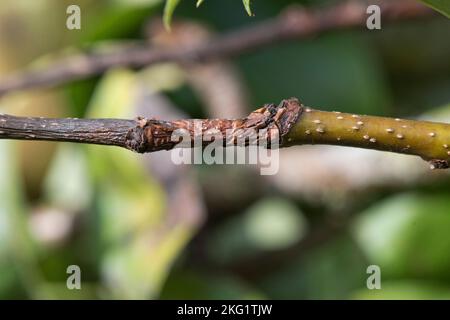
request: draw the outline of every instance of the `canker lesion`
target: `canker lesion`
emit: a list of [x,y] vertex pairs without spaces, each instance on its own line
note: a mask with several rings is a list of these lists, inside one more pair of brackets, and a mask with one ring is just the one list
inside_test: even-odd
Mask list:
[[[253,143],[259,143],[261,139],[258,133],[264,130],[264,136],[262,138],[267,140],[267,146],[270,148],[274,133],[276,138],[280,139],[279,145],[283,145],[283,139],[297,120],[302,111],[302,107],[299,101],[295,97],[287,100],[283,100],[279,105],[269,104],[252,112],[245,118],[232,120],[228,119],[195,119],[168,121],[138,117],[136,120],[136,126],[127,132],[126,147],[131,150],[141,153],[163,150],[170,150],[177,147],[191,147],[193,146],[180,145],[181,141],[173,138],[174,131],[183,130],[188,133],[192,142],[197,139],[201,139],[203,147],[215,140],[207,139],[207,133],[216,130],[222,134],[224,146],[235,145],[244,138],[246,138],[250,132],[258,134],[258,140],[243,139],[246,145]],[[195,125],[201,122],[201,126]]]

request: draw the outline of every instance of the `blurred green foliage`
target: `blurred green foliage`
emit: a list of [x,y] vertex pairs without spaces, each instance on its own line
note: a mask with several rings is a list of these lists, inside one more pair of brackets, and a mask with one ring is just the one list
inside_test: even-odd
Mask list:
[[423,2],[427,4],[436,10],[440,12],[450,18],[450,4],[448,1],[442,0],[420,0]]

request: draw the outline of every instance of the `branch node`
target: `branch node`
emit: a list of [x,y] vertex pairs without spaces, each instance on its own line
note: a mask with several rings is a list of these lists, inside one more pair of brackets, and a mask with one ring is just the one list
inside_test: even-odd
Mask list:
[[147,122],[144,118],[139,117],[135,120],[137,121],[137,125],[129,130],[126,134],[125,143],[126,148],[135,152],[142,153],[146,152],[147,138],[145,134],[144,129]]
[[[280,132],[280,138],[282,139],[289,132],[292,127],[298,120],[303,111],[304,107],[301,103],[297,98],[291,98],[282,101],[278,107],[278,111],[276,116],[274,117],[274,121],[278,128]],[[280,142],[283,143],[283,141]]]

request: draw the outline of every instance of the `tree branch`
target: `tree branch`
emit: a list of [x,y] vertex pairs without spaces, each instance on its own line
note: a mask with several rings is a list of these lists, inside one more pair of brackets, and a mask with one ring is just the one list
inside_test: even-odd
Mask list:
[[233,120],[225,119],[188,119],[168,121],[140,118],[133,120],[111,119],[55,119],[20,117],[0,114],[0,139],[15,139],[61,141],[120,146],[139,153],[194,147],[199,140],[202,147],[210,144],[218,139],[222,139],[221,146],[242,145],[256,145],[273,147],[275,141],[281,147],[306,144],[326,144],[365,148],[413,155],[417,155],[430,163],[432,169],[448,168],[450,157],[450,124],[347,114],[314,110],[301,105],[296,98],[281,101],[280,105],[269,104],[251,113],[246,118]]
[[432,169],[449,168],[450,150],[450,124],[425,121],[420,121],[388,118],[384,117],[366,116],[333,112],[326,112],[305,108],[301,119],[288,134],[286,146],[292,144],[323,144],[356,147],[420,156],[424,160],[429,161]]
[[[276,18],[217,38],[193,48],[158,49],[146,44],[103,54],[89,54],[72,57],[56,63],[43,70],[30,71],[10,76],[0,83],[0,96],[11,91],[44,86],[52,86],[101,74],[112,67],[126,67],[139,68],[153,64],[163,62],[194,63],[217,58],[234,56],[279,42],[307,38],[322,33],[354,27],[365,26],[367,4],[352,0],[318,11],[313,11],[297,8],[291,8]],[[373,0],[370,4],[378,4],[382,10],[381,14],[384,22],[389,22],[429,16],[433,14],[432,10],[420,4],[416,1],[402,0]]]

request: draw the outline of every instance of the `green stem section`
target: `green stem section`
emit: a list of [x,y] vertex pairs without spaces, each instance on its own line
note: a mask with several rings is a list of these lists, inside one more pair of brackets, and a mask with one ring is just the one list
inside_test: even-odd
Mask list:
[[432,169],[439,168],[448,168],[450,161],[450,124],[389,118],[381,117],[357,115],[344,113],[319,111],[304,107],[299,119],[286,136],[287,145],[310,144],[323,144],[356,147],[414,155],[419,156],[430,163]]

